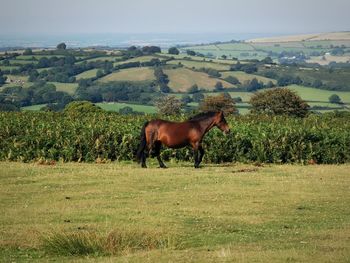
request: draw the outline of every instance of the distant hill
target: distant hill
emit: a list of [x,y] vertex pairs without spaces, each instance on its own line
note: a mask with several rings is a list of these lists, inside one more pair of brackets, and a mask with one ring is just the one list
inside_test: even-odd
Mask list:
[[256,43],[270,43],[279,42],[277,43],[284,42],[289,42],[310,41],[323,41],[327,40],[336,41],[340,41],[344,40],[346,41],[350,41],[350,31],[346,31],[344,32],[340,32],[322,33],[308,34],[298,35],[282,36],[278,37],[260,38],[248,40],[245,42]]

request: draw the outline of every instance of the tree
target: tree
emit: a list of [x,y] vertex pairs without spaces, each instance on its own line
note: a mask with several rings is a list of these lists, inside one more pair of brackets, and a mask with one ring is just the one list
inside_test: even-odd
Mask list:
[[232,76],[229,76],[224,79],[224,80],[234,85],[236,85],[240,84],[240,82],[236,77]]
[[193,103],[194,102],[200,103],[204,98],[204,95],[203,94],[198,92],[199,93],[194,93],[192,96]]
[[24,50],[26,51],[23,52],[23,55],[33,55],[32,49],[28,48]]
[[182,104],[187,104],[192,102],[192,98],[188,95],[183,95],[181,99],[181,101],[184,103]]
[[332,94],[329,98],[329,102],[332,103],[338,104],[342,103],[341,100],[341,98],[336,94]]
[[191,86],[188,91],[189,94],[193,94],[199,92],[199,89],[197,84],[195,84]]
[[177,55],[180,53],[178,49],[176,47],[172,47],[168,49],[168,54],[172,54]]
[[73,101],[66,106],[63,113],[76,115],[82,114],[95,113],[97,113],[104,111],[99,107],[92,103],[88,101]]
[[256,113],[266,113],[278,115],[286,115],[300,117],[304,117],[308,114],[309,105],[303,100],[294,92],[286,88],[276,88],[256,93],[251,97],[250,102],[252,106],[251,112]]
[[100,68],[96,73],[96,78],[100,78],[104,76],[104,74],[102,70]]
[[120,109],[119,108],[119,113],[122,114],[127,115],[132,114],[134,113],[133,109],[129,106],[126,106],[124,107]]
[[217,96],[208,96],[203,99],[203,100],[200,104],[200,110],[205,112],[208,111],[219,111],[223,110],[226,115],[233,114],[237,113],[237,110],[235,106],[235,103],[232,98],[225,96],[225,94],[221,94]]
[[224,90],[224,88],[222,82],[218,81],[219,82],[216,82],[215,86],[214,91],[219,92]]
[[196,55],[195,51],[190,50],[186,50],[187,55],[194,56]]
[[161,97],[155,101],[155,106],[157,107],[158,113],[166,115],[170,115],[179,114],[181,111],[182,103],[176,96],[172,95],[173,96],[165,96]]
[[57,46],[57,49],[60,50],[65,50],[66,48],[66,44],[62,42],[63,43],[59,43]]
[[0,86],[4,84],[5,84],[6,80],[7,80],[7,76],[4,76],[0,68]]
[[142,52],[147,53],[145,54],[161,53],[161,48],[156,46],[146,46],[142,47]]

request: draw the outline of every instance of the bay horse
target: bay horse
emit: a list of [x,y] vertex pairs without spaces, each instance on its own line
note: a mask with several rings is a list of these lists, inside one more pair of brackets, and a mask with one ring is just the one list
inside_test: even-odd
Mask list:
[[225,119],[223,111],[213,112],[209,112],[201,113],[183,122],[175,122],[158,119],[153,120],[145,123],[141,131],[141,142],[138,148],[137,154],[137,158],[143,168],[147,168],[146,163],[146,150],[151,153],[151,157],[157,157],[157,159],[161,168],[166,168],[160,156],[160,151],[162,144],[170,148],[182,148],[186,146],[192,146],[194,153],[194,167],[198,169],[204,155],[204,150],[202,146],[202,140],[206,133],[215,126],[217,127],[226,134],[230,132],[230,129]]

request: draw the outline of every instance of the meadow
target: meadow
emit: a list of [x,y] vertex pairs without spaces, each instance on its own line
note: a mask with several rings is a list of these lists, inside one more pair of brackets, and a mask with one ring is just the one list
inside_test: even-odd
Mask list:
[[5,262],[172,262],[345,262],[350,258],[349,246],[350,222],[349,165],[318,165],[310,166],[288,165],[270,165],[258,166],[236,163],[213,165],[206,164],[202,169],[194,170],[192,164],[171,162],[168,169],[158,169],[153,161],[149,169],[142,169],[133,163],[84,164],[80,163],[52,163],[48,165],[37,163],[0,162],[0,204],[2,212],[0,218],[0,261]]

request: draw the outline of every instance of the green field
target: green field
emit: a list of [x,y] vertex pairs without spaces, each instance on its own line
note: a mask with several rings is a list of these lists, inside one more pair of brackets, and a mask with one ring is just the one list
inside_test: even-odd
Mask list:
[[76,78],[76,80],[91,78],[96,77],[96,72],[97,74],[98,69],[90,69],[92,70],[88,70],[75,76]]
[[31,60],[22,60],[13,59],[9,60],[10,64],[13,65],[20,64],[18,65],[33,64],[37,64],[38,62],[39,61]]
[[230,66],[226,64],[222,64],[210,62],[202,61],[181,60],[171,60],[173,61],[169,61],[168,64],[173,64],[177,65],[181,63],[183,65],[188,68],[192,69],[192,68],[196,69],[203,68],[210,68],[215,69],[219,71],[229,70],[230,68]]
[[340,91],[334,91],[324,90],[295,85],[290,85],[292,86],[288,86],[288,88],[297,92],[304,100],[309,101],[315,101],[328,102],[328,98],[333,94],[337,94],[341,99],[344,103],[350,103],[350,92]]
[[172,69],[164,70],[164,74],[168,75],[170,81],[169,86],[173,91],[178,92],[176,91],[184,92],[188,90],[192,86],[196,83],[200,89],[213,90],[215,85],[218,81],[222,82],[222,83],[225,88],[234,86],[233,85],[225,81],[215,78],[209,77],[206,73],[193,71],[189,69],[185,68],[178,68],[176,69]]
[[157,56],[146,55],[146,56],[137,57],[123,61],[117,62],[114,63],[114,67],[115,66],[127,63],[134,62],[148,62],[152,60],[153,59],[158,59],[162,61],[163,59],[164,61],[164,58]]
[[24,107],[21,107],[21,111],[38,111],[45,106],[47,105],[45,104],[39,104],[37,105],[28,106]]
[[237,78],[242,84],[246,82],[246,81],[250,81],[255,78],[260,82],[260,81],[266,84],[270,81],[276,84],[277,82],[276,80],[260,76],[252,74],[248,74],[244,72],[240,71],[230,71],[226,72],[222,72],[222,78],[225,78],[229,76],[233,76]]
[[51,82],[47,82],[53,84],[56,86],[56,90],[59,91],[67,92],[67,93],[72,95],[78,87],[78,83],[67,83]]
[[148,113],[154,113],[156,112],[156,108],[154,106],[144,105],[133,104],[125,103],[120,103],[114,102],[116,103],[96,103],[96,105],[107,111],[114,111],[118,112],[121,108],[127,107],[127,106],[132,108],[134,111]]
[[99,79],[100,82],[121,81],[138,81],[155,80],[154,71],[152,68],[141,67],[139,68],[133,68],[125,69],[118,71],[114,72]]
[[[270,165],[261,167],[239,164],[213,165],[205,164],[202,169],[196,170],[188,163],[169,163],[170,169],[160,170],[153,161],[149,169],[141,169],[135,164],[82,164],[74,163],[49,165],[2,162],[0,176],[1,214],[0,258],[1,262],[153,262],[347,262],[350,257],[350,224],[349,165],[323,165],[309,166],[287,165]],[[58,237],[62,234],[69,235],[76,234],[78,242],[87,236],[107,242],[102,251],[94,252],[87,256],[67,256],[71,250],[62,243],[48,249],[47,236]],[[142,232],[147,239],[164,240],[163,248],[134,248],[127,240],[135,241]],[[116,244],[110,249],[111,240],[106,237],[116,232],[124,235],[125,239],[117,239],[125,248],[119,250]],[[89,244],[70,243],[73,247],[83,247]],[[92,241],[92,250],[96,246]]]

